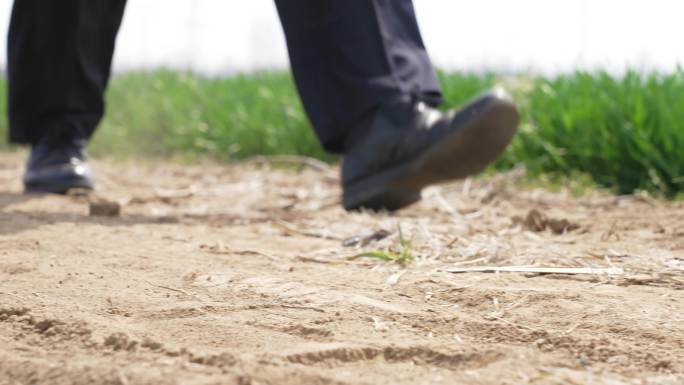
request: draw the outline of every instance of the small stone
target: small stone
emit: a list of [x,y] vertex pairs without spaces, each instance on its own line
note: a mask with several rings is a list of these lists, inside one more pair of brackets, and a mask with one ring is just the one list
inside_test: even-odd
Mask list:
[[121,206],[115,202],[102,199],[97,199],[91,201],[89,205],[89,216],[112,217],[116,217],[120,216],[121,212]]

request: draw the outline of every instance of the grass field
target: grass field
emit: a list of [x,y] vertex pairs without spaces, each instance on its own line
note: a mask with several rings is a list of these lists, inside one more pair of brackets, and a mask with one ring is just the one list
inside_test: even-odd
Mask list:
[[[600,72],[580,72],[548,78],[483,74],[440,73],[447,107],[458,106],[476,93],[500,82],[511,89],[521,106],[522,118],[521,132],[508,152],[495,166],[501,170],[524,164],[531,175],[588,175],[597,183],[623,193],[644,190],[661,195],[674,196],[684,189],[684,69],[670,74],[629,72],[619,77]],[[158,71],[149,73],[129,73],[115,77],[108,92],[108,115],[94,140],[92,151],[97,154],[127,155],[132,153],[156,156],[176,155],[217,157],[223,159],[236,159],[258,154],[299,154],[331,161],[336,159],[324,153],[318,144],[297,97],[290,75],[282,72],[250,74],[223,78],[209,78],[171,71]],[[0,84],[1,133],[6,131],[5,81]]]

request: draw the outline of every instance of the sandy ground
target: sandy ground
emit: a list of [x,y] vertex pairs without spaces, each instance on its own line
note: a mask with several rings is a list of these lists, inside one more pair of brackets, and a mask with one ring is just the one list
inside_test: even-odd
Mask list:
[[[519,172],[429,189],[423,202],[395,215],[343,212],[339,206],[336,169],[309,167],[284,169],[254,162],[238,166],[146,164],[96,162],[100,198],[121,203],[121,216],[103,217],[89,215],[90,197],[28,196],[20,194],[22,154],[0,154],[0,384],[457,384],[684,384],[684,204],[639,197],[617,197],[597,192],[575,199],[566,193],[520,188]],[[583,275],[522,273],[451,273],[448,269],[478,267],[521,266],[610,269]],[[368,258],[350,258],[364,251],[400,250],[404,249],[415,258],[406,266]],[[402,246],[397,229],[414,244]]]

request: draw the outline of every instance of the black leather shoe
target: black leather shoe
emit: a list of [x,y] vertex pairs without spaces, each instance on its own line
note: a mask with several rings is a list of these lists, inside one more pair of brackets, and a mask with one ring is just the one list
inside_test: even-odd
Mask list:
[[86,139],[51,140],[47,138],[40,141],[33,146],[28,162],[24,179],[25,191],[31,193],[47,193],[64,194],[73,189],[93,189],[93,182],[85,151]]
[[442,113],[421,102],[413,103],[397,103],[380,108],[365,134],[346,151],[342,167],[343,205],[346,210],[354,210],[364,208],[375,210],[396,210],[418,201],[421,196],[421,190],[428,185],[466,177],[480,172],[503,153],[517,131],[519,120],[519,113],[509,94],[502,89],[496,89],[478,97],[459,110]]

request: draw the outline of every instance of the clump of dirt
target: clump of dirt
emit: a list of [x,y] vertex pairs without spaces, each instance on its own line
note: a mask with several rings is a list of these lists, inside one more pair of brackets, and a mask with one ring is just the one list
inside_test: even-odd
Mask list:
[[9,275],[14,275],[27,273],[36,269],[23,263],[0,263],[0,272]]
[[89,203],[89,215],[97,217],[117,217],[121,215],[121,206],[119,203],[101,198],[92,198]]
[[537,209],[531,209],[525,218],[519,217],[514,217],[513,220],[514,224],[520,225],[529,231],[538,232],[549,230],[555,234],[561,234],[579,229],[581,227],[577,224],[573,223],[566,219],[558,219],[549,217]]
[[131,339],[127,334],[118,332],[120,333],[114,333],[107,337],[104,342],[104,346],[110,347],[114,350],[118,351],[122,350],[131,351],[135,351],[139,344],[139,342]]
[[30,309],[25,307],[0,307],[0,321],[13,320],[9,317],[15,317],[15,321],[19,317],[23,316],[29,313]]
[[284,329],[285,332],[298,336],[305,338],[310,338],[320,340],[328,340],[335,335],[331,330],[326,329],[317,327],[311,327],[299,324],[300,325],[296,325],[290,326]]
[[233,355],[229,353],[223,352],[225,353],[207,355],[205,356],[190,356],[189,362],[196,364],[214,367],[221,368],[228,367],[232,367],[238,364],[238,359]]

